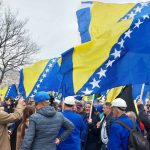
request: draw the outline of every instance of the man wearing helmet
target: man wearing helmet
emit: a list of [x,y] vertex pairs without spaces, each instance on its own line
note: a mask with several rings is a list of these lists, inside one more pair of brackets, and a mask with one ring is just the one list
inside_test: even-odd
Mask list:
[[127,106],[126,102],[122,99],[120,98],[115,99],[112,103],[112,108],[113,114],[116,119],[115,119],[113,124],[112,125],[110,131],[109,139],[108,144],[108,149],[111,150],[118,150],[122,149],[123,150],[127,150],[128,148],[128,143],[129,133],[128,129],[127,129],[118,123],[116,122],[115,121],[119,120],[120,121],[124,123],[130,127],[131,128],[133,128],[133,124],[130,118],[126,115],[125,114],[125,113]]

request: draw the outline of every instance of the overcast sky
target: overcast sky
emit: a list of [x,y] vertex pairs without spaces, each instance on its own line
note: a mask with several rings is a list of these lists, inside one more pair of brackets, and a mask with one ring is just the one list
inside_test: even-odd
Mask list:
[[[3,0],[3,2],[5,6],[9,6],[13,11],[18,11],[21,18],[26,18],[29,20],[27,25],[26,28],[29,29],[31,35],[33,40],[39,45],[41,50],[39,54],[37,54],[37,58],[41,59],[57,57],[61,55],[61,53],[70,48],[79,44],[80,44],[80,39],[78,31],[76,16],[76,11],[80,6],[81,0]],[[100,0],[98,1],[113,2],[136,2],[141,0],[139,0]],[[146,0],[142,0],[143,1],[148,1]]]

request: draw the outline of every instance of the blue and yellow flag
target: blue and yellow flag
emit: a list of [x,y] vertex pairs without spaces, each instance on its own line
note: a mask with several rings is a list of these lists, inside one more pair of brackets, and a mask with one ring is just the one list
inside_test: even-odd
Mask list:
[[60,67],[59,63],[60,59],[58,58],[53,58],[55,59],[46,60],[42,60],[30,66],[25,68],[20,71],[20,76],[19,91],[21,95],[25,98],[34,97],[35,94],[39,91],[53,91],[58,92],[60,86],[61,80],[61,75],[59,72]]
[[0,94],[2,101],[4,100],[6,93],[8,89],[8,88],[9,87],[5,86],[0,90]]
[[100,38],[103,36],[103,33],[108,32],[110,32],[112,26],[113,26],[120,21],[121,21],[134,18],[134,20],[144,15],[147,15],[147,12],[149,12],[149,6],[148,8],[149,3],[147,2],[140,3],[134,4],[136,3],[119,4],[115,4],[98,2],[91,2],[87,1],[89,2],[82,2],[81,7],[82,8],[77,11],[78,27],[79,25],[78,29],[80,33],[82,43],[86,42]]
[[0,89],[0,94],[3,101],[6,97],[12,97],[10,98],[14,99],[18,97],[18,92],[15,84],[10,85],[9,87],[5,86],[1,91]]
[[[144,7],[143,3],[138,5],[133,9],[129,11],[129,14],[140,6],[142,7],[141,11],[136,13],[141,13],[138,18],[134,17],[131,19],[127,19],[123,21],[119,21],[113,26],[109,32],[105,32],[100,36],[102,37],[91,41],[71,49],[63,54],[62,55],[62,62],[61,71],[63,75],[63,85],[62,83],[63,92],[64,96],[78,94],[76,95],[84,94],[88,95],[96,93],[101,93],[101,92],[118,86],[145,82],[148,80],[147,76],[149,76],[145,68],[150,69],[147,67],[149,58],[148,47],[150,43],[148,37],[150,32],[148,27],[149,25],[149,16],[150,10],[149,12],[150,7],[148,2]],[[120,20],[126,16],[127,14],[120,19]],[[143,69],[142,74],[140,69]],[[145,52],[147,55],[144,56]],[[132,76],[135,75],[136,77]]]
[[12,97],[10,98],[14,99],[18,97],[18,92],[15,84],[13,84],[9,86],[5,95],[5,99],[7,97]]

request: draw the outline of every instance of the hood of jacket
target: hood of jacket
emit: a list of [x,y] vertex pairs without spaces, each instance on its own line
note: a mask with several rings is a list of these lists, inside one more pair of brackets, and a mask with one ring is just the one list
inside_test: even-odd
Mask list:
[[55,115],[56,113],[55,109],[53,107],[49,106],[46,106],[42,108],[37,111],[37,113],[38,113],[46,117],[51,117]]

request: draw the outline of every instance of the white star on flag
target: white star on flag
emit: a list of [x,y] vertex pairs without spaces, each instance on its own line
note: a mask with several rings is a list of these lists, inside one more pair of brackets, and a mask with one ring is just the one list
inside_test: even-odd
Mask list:
[[136,14],[132,12],[129,14],[128,13],[129,18],[134,18],[134,17]]
[[56,62],[56,60],[54,59],[52,59],[52,62]]
[[43,79],[40,79],[39,82],[42,83]]
[[49,72],[49,69],[48,68],[44,71]]
[[135,27],[139,28],[140,24],[144,23],[140,21],[140,20],[139,18],[137,23],[135,23]]
[[130,34],[133,32],[129,29],[126,33],[125,31],[125,37],[123,38],[129,37],[130,39]]
[[95,78],[92,80],[94,81],[89,83],[92,85],[92,89],[96,87],[100,88],[99,87],[99,85],[98,85],[100,81],[101,80],[95,80]]
[[124,42],[125,42],[122,38],[120,42],[117,43],[120,45],[120,48],[124,48]]
[[87,87],[86,90],[81,93],[84,93],[86,95],[90,95],[92,92],[92,90],[89,90]]
[[113,55],[116,60],[117,57],[121,57],[120,56],[121,51],[117,51],[115,48],[115,52],[110,55]]
[[32,92],[37,93],[37,90],[36,89]]
[[114,61],[114,60],[111,61],[110,59],[106,65],[106,67],[110,67],[109,66],[111,67]]
[[140,6],[137,7],[134,9],[136,13],[139,12],[140,13],[143,7],[138,7]]
[[46,76],[46,74],[43,73],[42,76],[44,79]]
[[39,88],[40,86],[40,84],[37,84],[36,87]]
[[145,15],[144,14],[143,19],[147,19],[145,18],[149,19],[149,15]]
[[102,76],[106,77],[105,73],[106,71],[107,70],[103,70],[101,67],[101,70],[97,73],[99,76],[100,79]]
[[48,67],[52,67],[52,64],[49,64]]

